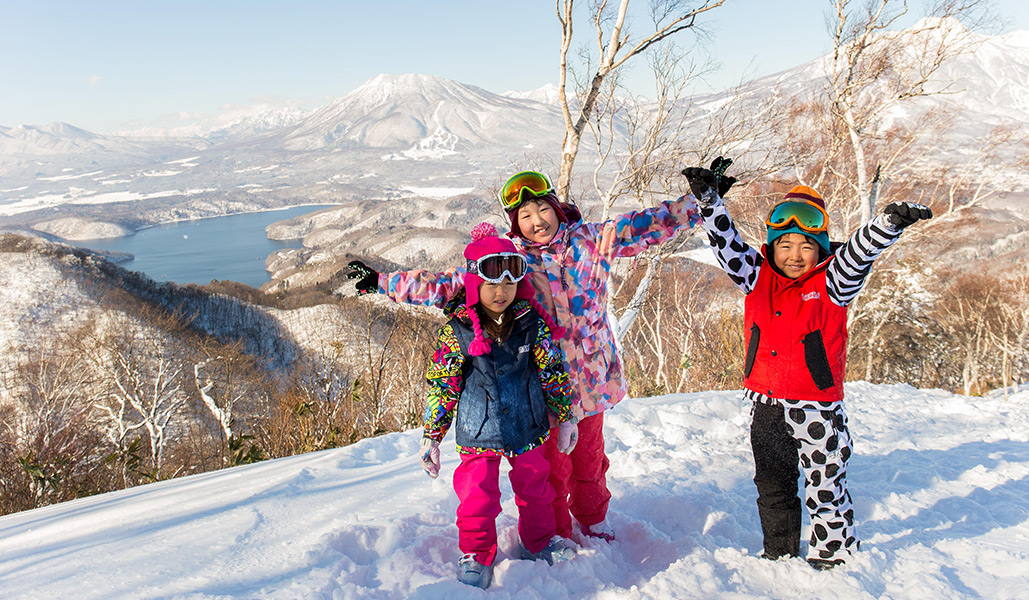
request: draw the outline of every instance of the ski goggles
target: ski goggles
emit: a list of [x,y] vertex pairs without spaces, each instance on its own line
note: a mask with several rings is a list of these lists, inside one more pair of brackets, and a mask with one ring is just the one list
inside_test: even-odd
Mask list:
[[827,230],[829,218],[825,210],[819,206],[811,203],[803,202],[787,201],[773,207],[765,221],[766,226],[775,229],[785,229],[793,225],[806,232],[813,233],[821,233]]
[[522,203],[526,194],[533,198],[538,198],[554,191],[550,180],[543,174],[533,171],[524,171],[515,174],[503,185],[499,193],[499,200],[505,211],[513,210],[519,207]]
[[518,253],[502,252],[483,256],[476,260],[467,260],[466,267],[467,273],[477,275],[484,280],[491,283],[502,283],[505,277],[516,283],[523,279],[527,271],[526,259]]

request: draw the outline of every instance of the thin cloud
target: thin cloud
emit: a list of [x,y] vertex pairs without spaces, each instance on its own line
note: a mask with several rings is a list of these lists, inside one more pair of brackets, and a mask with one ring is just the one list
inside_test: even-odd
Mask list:
[[91,75],[86,80],[88,85],[93,87],[98,86],[101,79],[100,75]]

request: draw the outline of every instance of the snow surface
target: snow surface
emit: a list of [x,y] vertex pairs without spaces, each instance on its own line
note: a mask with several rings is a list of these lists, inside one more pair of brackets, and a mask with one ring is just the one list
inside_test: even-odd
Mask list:
[[864,547],[846,566],[830,572],[815,572],[801,559],[772,562],[757,558],[761,545],[748,440],[749,411],[736,392],[709,392],[626,400],[605,418],[615,542],[585,541],[575,559],[554,566],[510,559],[516,546],[515,507],[506,475],[502,475],[504,513],[498,518],[500,550],[493,587],[484,592],[456,582],[454,564],[459,555],[454,515],[457,501],[450,482],[457,460],[452,439],[443,445],[443,474],[434,482],[422,473],[415,457],[420,433],[416,430],[365,440],[352,446],[182,478],[88,498],[0,518],[0,596],[6,599],[51,598],[301,599],[388,598],[823,598],[1026,598],[1029,575],[1029,391],[979,398],[903,386],[860,383],[847,384],[848,408],[856,449],[849,476]]

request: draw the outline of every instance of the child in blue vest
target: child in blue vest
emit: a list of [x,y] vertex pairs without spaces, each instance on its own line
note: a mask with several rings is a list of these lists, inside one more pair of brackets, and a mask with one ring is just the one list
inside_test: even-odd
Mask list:
[[569,559],[575,552],[571,543],[557,535],[553,504],[555,492],[548,480],[551,471],[543,449],[552,421],[559,423],[558,449],[569,454],[577,441],[576,417],[572,416],[568,375],[564,369],[562,352],[551,337],[563,335],[535,300],[533,291],[523,280],[527,265],[510,240],[499,238],[494,227],[485,222],[472,230],[472,241],[464,252],[467,268],[462,291],[443,309],[451,320],[438,331],[436,349],[427,376],[430,384],[421,453],[422,468],[434,479],[440,470],[439,445],[449,429],[454,428],[461,463],[454,472],[454,487],[460,501],[457,513],[461,558],[458,565],[458,580],[484,589],[490,585],[497,548],[496,517],[501,513],[499,474],[501,459],[505,457],[511,467],[509,475],[519,513],[520,558],[552,562]]
[[[758,510],[764,538],[763,558],[799,557],[802,510],[796,483],[803,468],[806,505],[812,526],[807,561],[820,571],[843,563],[859,546],[845,471],[852,451],[843,404],[847,338],[847,306],[860,291],[876,257],[899,238],[905,227],[932,216],[928,207],[912,203],[894,203],[855,232],[845,244],[830,244],[827,232],[828,218],[823,199],[812,187],[796,186],[768,214],[766,242],[758,252],[742,240],[720,198],[726,189],[712,169],[690,168],[684,170],[701,211],[702,222],[721,267],[746,295],[744,321],[747,351],[744,367],[744,397],[753,402],[751,442],[755,465]],[[719,158],[711,168],[723,171],[730,161]]]

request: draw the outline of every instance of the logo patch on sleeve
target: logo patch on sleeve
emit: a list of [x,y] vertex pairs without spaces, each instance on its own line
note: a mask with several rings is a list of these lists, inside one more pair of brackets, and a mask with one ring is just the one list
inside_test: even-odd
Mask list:
[[426,379],[435,379],[444,378],[450,376],[449,370],[441,369],[435,369],[433,370],[429,370],[426,374]]
[[531,351],[531,345],[523,345],[518,348],[518,352],[519,354],[526,353]]

